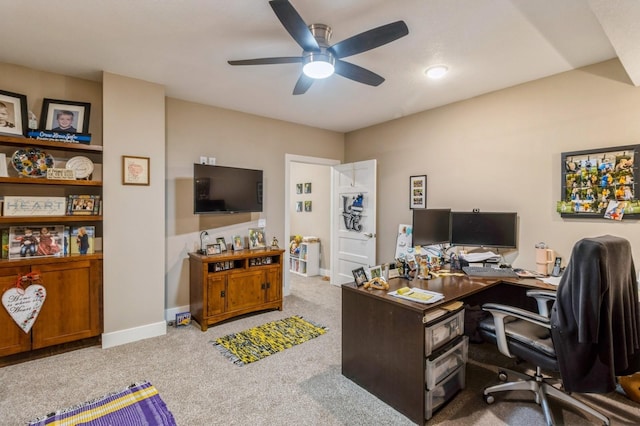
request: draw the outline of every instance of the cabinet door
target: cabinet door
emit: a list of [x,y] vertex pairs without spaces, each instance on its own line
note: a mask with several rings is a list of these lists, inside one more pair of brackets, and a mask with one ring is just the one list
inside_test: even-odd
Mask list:
[[270,268],[265,271],[266,279],[266,302],[276,301],[281,299],[282,289],[281,268]]
[[207,292],[206,315],[211,316],[225,312],[225,290],[227,278],[227,274],[218,273],[214,275],[209,275],[207,281]]
[[37,266],[33,268],[39,270],[41,278],[41,284],[46,288],[47,296],[41,312],[32,329],[32,345],[34,349],[95,336],[101,333],[100,303],[102,290],[101,279],[102,274],[101,261],[82,260],[82,261],[59,262]]
[[262,270],[251,271],[239,273],[233,273],[229,275],[227,293],[227,311],[233,311],[254,307],[264,303],[265,297],[264,286],[265,282],[263,269]]
[[[14,321],[3,306],[0,309],[0,356],[5,356],[26,351],[31,349],[31,333],[25,333]],[[10,268],[4,268],[0,269],[0,290],[4,290],[15,286],[18,276],[23,275],[31,271],[28,267],[24,268],[12,267]]]

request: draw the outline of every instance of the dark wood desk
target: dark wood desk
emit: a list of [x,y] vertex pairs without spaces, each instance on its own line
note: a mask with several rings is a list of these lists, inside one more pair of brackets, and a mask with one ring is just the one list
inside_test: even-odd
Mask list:
[[499,279],[475,278],[464,276],[448,276],[435,279],[408,281],[400,278],[390,279],[390,291],[406,286],[417,287],[441,293],[445,296],[442,301],[431,304],[422,304],[389,296],[385,290],[367,290],[352,283],[342,285],[342,374],[379,398],[418,424],[425,424],[425,326],[422,319],[428,311],[451,302],[459,300],[474,304],[489,302],[504,302],[521,305],[515,298],[523,301],[527,299],[523,290],[534,288],[555,290],[555,286],[533,279]]

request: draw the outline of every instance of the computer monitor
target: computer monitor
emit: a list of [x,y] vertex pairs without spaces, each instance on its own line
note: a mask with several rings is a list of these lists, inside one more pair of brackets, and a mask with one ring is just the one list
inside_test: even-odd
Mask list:
[[413,246],[424,246],[448,243],[450,238],[450,209],[413,209],[413,226],[412,230],[413,236]]
[[517,213],[503,212],[451,212],[451,245],[462,246],[470,246],[504,248],[517,248]]

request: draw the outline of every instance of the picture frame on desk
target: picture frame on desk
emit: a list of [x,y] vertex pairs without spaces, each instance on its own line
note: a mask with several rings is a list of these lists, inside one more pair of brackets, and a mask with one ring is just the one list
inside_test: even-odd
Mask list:
[[40,128],[57,132],[70,133],[88,133],[89,127],[89,121],[91,104],[86,102],[71,101],[45,98],[43,101]]
[[352,271],[353,276],[356,284],[359,287],[363,285],[368,281],[367,276],[365,272],[364,267],[360,267],[353,270]]
[[244,248],[244,238],[240,235],[235,235],[232,237],[233,243],[233,249],[234,251],[243,250]]
[[28,128],[28,119],[27,100],[26,95],[0,90],[0,110],[2,118],[0,120],[0,134],[15,136],[25,136]]
[[220,246],[220,252],[226,252],[227,250],[227,246],[224,237],[220,237],[216,238],[216,244],[217,242]]
[[101,195],[69,195],[67,198],[67,215],[98,215],[100,211],[100,203]]
[[417,175],[415,176],[410,176],[410,209],[422,209],[426,208],[427,186],[427,175]]

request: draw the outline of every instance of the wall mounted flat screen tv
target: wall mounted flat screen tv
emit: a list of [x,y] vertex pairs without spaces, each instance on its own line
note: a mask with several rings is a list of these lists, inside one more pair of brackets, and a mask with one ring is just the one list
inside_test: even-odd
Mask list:
[[450,239],[450,209],[413,209],[413,225],[412,229],[414,246],[424,246],[448,243]]
[[213,165],[194,164],[194,214],[263,212],[263,170],[257,170]]
[[458,246],[471,246],[505,248],[517,248],[517,213],[503,212],[451,212],[451,239],[450,244]]

